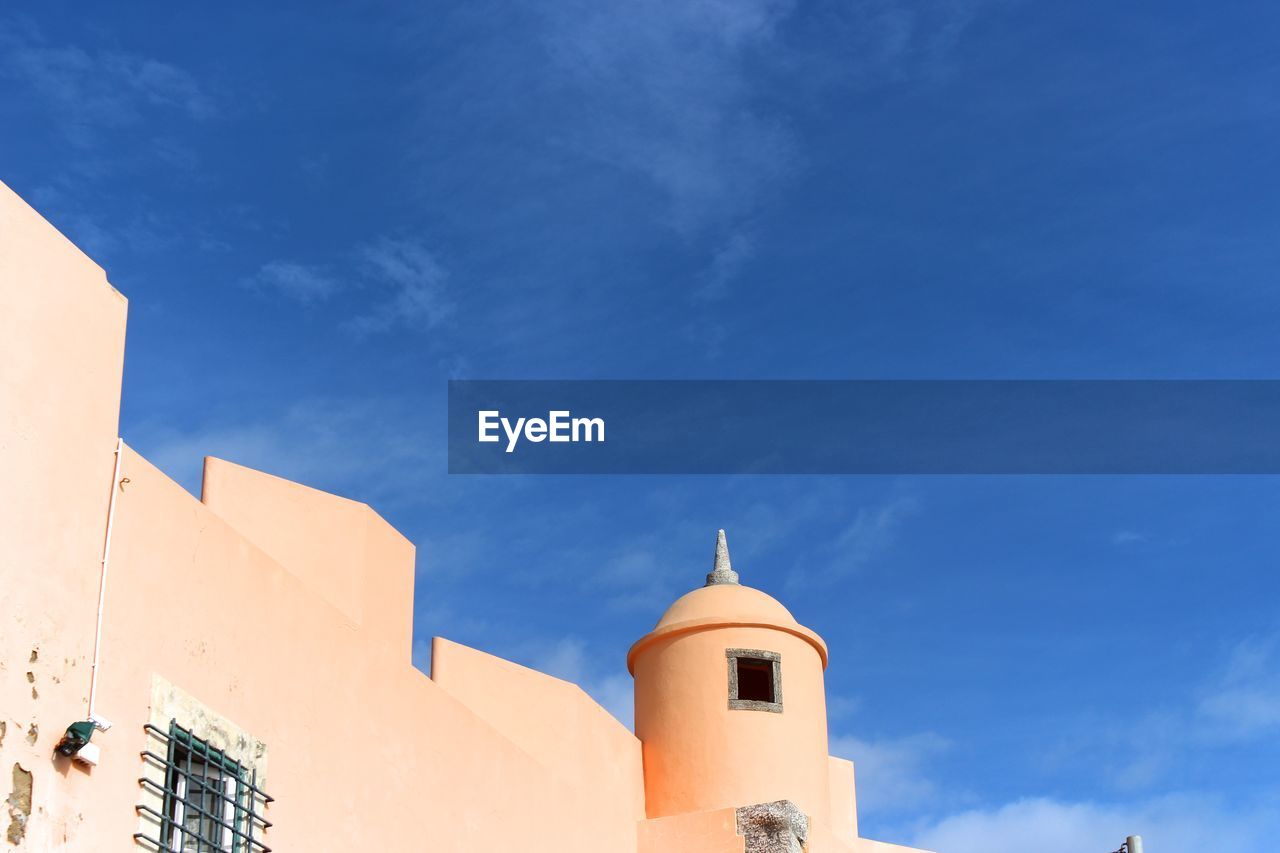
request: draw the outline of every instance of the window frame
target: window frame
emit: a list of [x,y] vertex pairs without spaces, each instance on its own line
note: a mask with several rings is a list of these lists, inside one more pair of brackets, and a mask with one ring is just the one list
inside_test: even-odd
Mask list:
[[[268,850],[255,836],[255,829],[265,829],[269,824],[255,811],[254,796],[270,803],[270,798],[256,788],[256,771],[252,773],[240,762],[177,723],[176,719],[170,722],[164,761],[165,775],[163,784],[159,834],[161,849],[175,853],[183,850],[185,841],[195,840],[197,849],[206,849],[220,853],[243,853]],[[212,795],[214,811],[206,811],[203,804],[190,800],[190,780],[195,777],[192,769],[202,764],[203,772],[199,778]],[[198,812],[201,825],[194,835],[185,825],[189,807]],[[203,822],[211,822],[216,831],[206,838]],[[219,774],[215,777],[207,775],[212,770]]]
[[[195,841],[196,849],[211,853],[272,853],[261,837],[272,825],[260,810],[275,800],[258,785],[257,767],[249,766],[172,719],[167,727],[147,723],[142,726],[148,735],[165,745],[162,752],[142,751],[142,758],[159,776],[142,776],[137,782],[156,796],[155,804],[139,803],[136,811],[147,822],[132,838],[164,853],[182,853],[184,843]],[[199,779],[206,789],[192,795],[192,780]],[[187,818],[198,815],[197,825],[188,829]]]
[[[730,648],[725,650],[728,672],[728,709],[733,710],[750,710],[777,713],[783,713],[783,694],[781,664],[781,653],[757,649]],[[738,661],[742,659],[760,660],[772,663],[773,701],[767,701],[739,698]]]

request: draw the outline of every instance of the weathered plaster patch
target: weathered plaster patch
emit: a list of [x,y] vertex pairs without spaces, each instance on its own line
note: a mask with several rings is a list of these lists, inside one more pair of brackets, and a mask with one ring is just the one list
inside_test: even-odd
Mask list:
[[215,712],[199,700],[157,675],[153,676],[150,721],[153,726],[167,732],[171,721],[175,720],[182,727],[251,770],[256,771],[260,786],[266,781],[266,745],[238,725]]
[[28,745],[33,745],[37,742],[39,729],[37,723],[32,723],[29,728],[26,737],[26,741]]
[[7,831],[7,839],[10,844],[21,844],[25,835],[26,827],[32,808],[32,792],[33,778],[31,773],[15,762],[12,773],[12,790],[7,800],[10,822]]
[[3,742],[7,729],[7,724],[4,720],[0,720],[0,746],[2,746]]
[[738,808],[736,813],[737,833],[745,838],[745,853],[804,853],[807,849],[809,820],[796,804],[787,800],[783,800]]

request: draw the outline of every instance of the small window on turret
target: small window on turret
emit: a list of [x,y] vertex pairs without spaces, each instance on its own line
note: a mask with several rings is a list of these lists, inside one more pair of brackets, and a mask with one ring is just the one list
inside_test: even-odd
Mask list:
[[774,652],[749,649],[727,649],[726,653],[729,669],[729,708],[737,710],[758,710],[776,712],[782,712],[780,655]]
[[774,689],[772,674],[772,663],[766,660],[753,658],[737,658],[738,676],[738,699],[768,702],[774,702]]

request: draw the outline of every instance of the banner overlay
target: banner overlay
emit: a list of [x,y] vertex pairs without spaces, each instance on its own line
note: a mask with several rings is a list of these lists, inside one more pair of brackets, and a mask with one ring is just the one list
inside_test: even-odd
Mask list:
[[448,386],[448,465],[457,474],[1280,474],[1280,380],[905,380],[794,381],[790,380],[453,380]]

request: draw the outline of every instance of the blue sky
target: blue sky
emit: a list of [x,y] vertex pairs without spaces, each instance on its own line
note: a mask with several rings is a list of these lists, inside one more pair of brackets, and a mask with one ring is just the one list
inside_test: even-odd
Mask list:
[[419,663],[436,633],[578,680],[623,718],[629,714],[625,648],[708,569],[715,527],[725,527],[742,580],[775,593],[831,644],[832,751],[859,760],[863,833],[959,853],[1020,850],[1028,833],[1045,853],[1104,853],[1139,831],[1152,851],[1261,850],[1280,828],[1280,579],[1280,485],[1272,478],[621,477],[451,478],[443,474],[446,378],[1274,378],[1280,313],[1279,10],[1262,3],[1036,3],[1011,0],[657,0],[463,4],[27,5],[0,13],[0,176],[102,264],[131,302],[122,435],[193,490],[202,454],[216,454],[370,502],[419,545],[415,615]]

